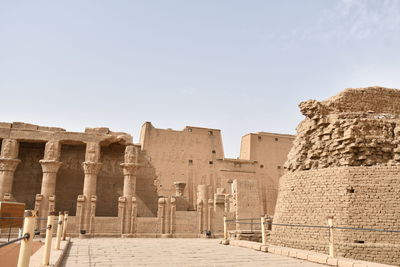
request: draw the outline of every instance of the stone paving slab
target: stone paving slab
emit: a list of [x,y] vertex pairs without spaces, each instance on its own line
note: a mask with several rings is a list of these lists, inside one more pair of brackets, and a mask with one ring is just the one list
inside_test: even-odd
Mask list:
[[[60,251],[55,249],[56,243],[56,238],[52,238],[52,247],[50,255],[50,266],[59,267],[64,256],[67,251],[70,244],[70,237],[69,239],[68,237],[66,241],[61,241],[60,247]],[[41,266],[45,246],[43,245],[36,253],[31,256],[29,267],[37,267]]]
[[221,240],[221,244],[227,245],[228,244],[241,247],[252,249],[258,251],[266,252],[284,256],[287,256],[295,258],[302,259],[312,262],[324,264],[328,264],[329,266],[348,267],[389,267],[393,265],[390,265],[377,263],[358,260],[346,258],[341,257],[333,258],[328,255],[311,251],[309,251],[291,248],[272,245],[271,244],[263,245],[261,243],[242,240],[229,240],[227,243],[227,240]]
[[223,246],[218,243],[221,241],[214,239],[184,239],[174,238],[170,239],[156,238],[134,238],[130,239],[112,238],[96,238],[92,239],[73,239],[69,250],[67,253],[61,266],[66,267],[131,266],[279,266],[293,267],[297,266],[314,267],[324,266],[324,265],[268,253],[262,253],[244,248],[231,246]]

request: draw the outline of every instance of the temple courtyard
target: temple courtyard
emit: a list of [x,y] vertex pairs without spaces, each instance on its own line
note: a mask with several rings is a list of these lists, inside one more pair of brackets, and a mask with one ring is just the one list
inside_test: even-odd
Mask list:
[[307,266],[323,266],[323,265],[268,253],[264,253],[245,248],[230,246],[224,246],[219,244],[219,240],[213,239],[181,239],[177,238],[171,239],[137,238],[132,239],[110,238],[98,238],[94,239],[73,239],[71,246],[64,259],[62,266],[67,267],[116,266]]

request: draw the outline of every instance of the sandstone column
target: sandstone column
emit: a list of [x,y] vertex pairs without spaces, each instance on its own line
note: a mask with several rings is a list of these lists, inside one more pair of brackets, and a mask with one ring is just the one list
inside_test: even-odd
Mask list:
[[91,142],[86,144],[86,149],[85,162],[82,163],[85,175],[84,180],[83,195],[78,196],[78,204],[80,201],[81,205],[77,205],[77,216],[80,216],[79,220],[80,224],[80,230],[85,230],[89,233],[92,233],[92,229],[93,221],[95,213],[97,195],[96,197],[97,176],[101,168],[101,163],[99,162],[100,156],[100,144],[98,143]]
[[[226,198],[225,189],[223,188],[217,188],[217,192],[214,195],[214,208],[213,212],[214,216],[213,222],[212,224],[214,233],[222,233],[223,231],[223,223],[222,225],[224,214],[225,216],[227,212],[228,213],[228,207],[226,207]],[[226,213],[225,211],[226,209],[227,211]]]
[[171,235],[175,234],[176,228],[176,199],[173,197],[171,197],[170,200],[170,233]]
[[158,231],[160,235],[163,235],[165,232],[165,214],[166,198],[162,197],[161,196],[158,200],[158,210],[157,214],[158,220]]
[[209,218],[208,209],[208,192],[209,186],[207,185],[201,184],[203,185],[198,185],[197,190],[197,210],[199,213],[198,215],[200,216],[199,220],[201,225],[200,224],[199,230],[202,235],[203,231],[208,230],[208,216]]
[[124,161],[121,165],[123,169],[124,181],[123,192],[123,196],[119,198],[119,206],[121,207],[119,216],[121,220],[121,230],[122,234],[134,234],[136,218],[137,214],[136,203],[136,177],[137,171],[140,167],[138,161],[139,147],[132,145],[127,145],[125,152],[125,157]]
[[[44,159],[39,161],[42,167],[43,174],[41,190],[41,193],[36,195],[35,209],[39,211],[39,217],[46,217],[49,212],[55,212],[55,199],[56,177],[57,173],[59,169],[62,164],[59,160],[61,148],[61,144],[56,141],[47,141],[45,148],[45,152]],[[46,225],[46,221],[42,220],[39,226]]]
[[8,201],[15,200],[12,194],[12,188],[15,170],[20,161],[17,157],[18,156],[19,144],[17,140],[11,139],[3,139],[2,144],[0,160],[0,201]]

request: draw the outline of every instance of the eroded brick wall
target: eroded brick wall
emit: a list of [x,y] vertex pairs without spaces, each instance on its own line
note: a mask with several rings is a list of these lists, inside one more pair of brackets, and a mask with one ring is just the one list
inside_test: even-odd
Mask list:
[[[336,96],[322,102],[312,100],[301,103],[300,108],[306,118],[297,128],[298,133],[285,165],[287,170],[286,174],[281,178],[274,223],[314,225],[327,225],[327,216],[333,216],[334,226],[395,230],[400,230],[400,165],[399,161],[400,125],[399,113],[400,109],[400,91],[377,87],[358,89],[348,89]],[[400,233],[393,233],[370,231],[342,230],[334,229],[336,252],[340,256],[392,264],[400,264]],[[271,242],[275,244],[323,252],[328,253],[328,230],[319,228],[274,226],[271,236]]]

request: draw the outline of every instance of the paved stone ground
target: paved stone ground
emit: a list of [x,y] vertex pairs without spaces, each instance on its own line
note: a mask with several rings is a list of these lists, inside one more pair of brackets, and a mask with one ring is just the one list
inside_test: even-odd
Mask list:
[[220,245],[216,239],[163,239],[141,238],[124,239],[116,238],[76,239],[75,237],[61,267],[71,267],[126,266],[286,266],[295,267],[293,266],[317,267],[322,265],[296,259],[239,247]]

